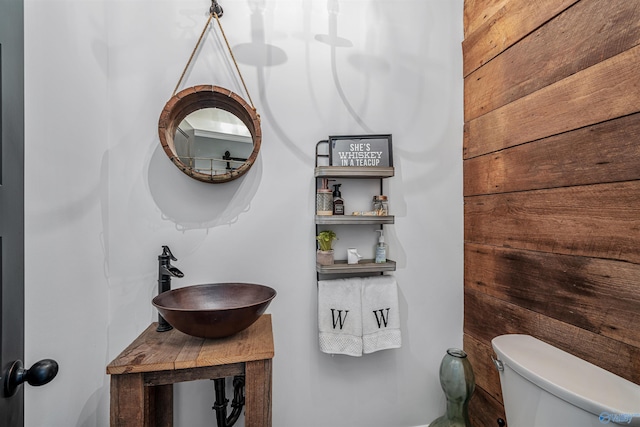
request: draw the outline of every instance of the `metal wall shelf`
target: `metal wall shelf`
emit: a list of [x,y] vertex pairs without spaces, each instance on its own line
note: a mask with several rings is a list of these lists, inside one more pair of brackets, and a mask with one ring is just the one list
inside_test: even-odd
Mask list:
[[[394,167],[366,167],[344,166],[318,166],[318,157],[330,157],[318,154],[318,146],[316,146],[316,166],[314,171],[316,179],[325,178],[368,179],[376,179],[380,181],[380,194],[383,194],[382,181],[386,178],[394,177],[395,172]],[[328,275],[378,273],[382,273],[396,270],[396,262],[388,259],[385,263],[376,263],[373,259],[361,260],[356,264],[348,264],[346,260],[335,260],[333,265],[321,265],[316,262],[316,270],[318,275]],[[315,215],[316,235],[318,234],[318,225],[379,225],[381,229],[384,224],[394,224],[395,216],[343,215]]]
[[376,216],[354,215],[315,215],[315,224],[320,225],[341,225],[339,224],[350,225],[387,224],[394,224],[395,216]]
[[321,274],[372,273],[390,271],[396,271],[396,262],[388,259],[385,263],[376,263],[371,259],[366,260],[362,260],[357,264],[347,264],[347,260],[337,260],[331,265],[324,265],[316,264],[316,271]]
[[342,177],[347,178],[368,178],[377,179],[393,177],[394,175],[394,167],[362,167],[340,166],[317,166],[315,169],[315,178],[338,178]]

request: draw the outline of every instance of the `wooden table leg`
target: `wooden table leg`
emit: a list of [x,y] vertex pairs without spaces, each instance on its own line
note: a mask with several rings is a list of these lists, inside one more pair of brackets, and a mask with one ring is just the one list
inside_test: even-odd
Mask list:
[[110,387],[110,427],[146,427],[145,422],[145,394],[142,374],[124,374],[122,375],[112,375]]
[[271,410],[272,402],[272,359],[265,359],[245,363],[245,427],[272,427],[272,414]]
[[173,384],[166,384],[168,385],[149,386],[145,387],[145,411],[148,415],[149,420],[145,426],[154,427],[173,427]]

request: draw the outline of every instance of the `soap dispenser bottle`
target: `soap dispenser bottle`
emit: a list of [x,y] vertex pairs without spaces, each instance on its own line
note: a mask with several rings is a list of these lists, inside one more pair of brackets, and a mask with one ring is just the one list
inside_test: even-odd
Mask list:
[[387,259],[387,246],[385,243],[383,229],[375,230],[375,231],[380,233],[379,239],[375,249],[375,263],[386,263]]
[[340,187],[343,184],[334,184],[333,187],[334,187],[333,196],[333,214],[336,215],[344,215],[344,201],[341,196]]

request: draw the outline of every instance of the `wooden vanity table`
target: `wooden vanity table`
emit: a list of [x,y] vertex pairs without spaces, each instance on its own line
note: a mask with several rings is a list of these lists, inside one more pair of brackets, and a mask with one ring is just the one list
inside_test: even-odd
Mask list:
[[[156,332],[156,323],[152,324],[106,367],[107,374],[111,375],[110,402],[110,427],[173,427],[173,384],[179,382],[221,378],[245,374],[245,427],[271,427],[272,359],[274,355],[271,315],[266,313],[248,328],[230,337],[218,339],[203,339],[190,336],[174,329],[167,332]],[[216,419],[212,410],[212,422]]]

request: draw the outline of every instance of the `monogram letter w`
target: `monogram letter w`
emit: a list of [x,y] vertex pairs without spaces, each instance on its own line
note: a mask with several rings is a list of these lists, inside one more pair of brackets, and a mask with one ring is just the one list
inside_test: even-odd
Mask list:
[[[347,317],[349,310],[345,310],[344,313],[344,319],[342,316],[343,310],[339,310],[331,309],[332,315],[333,325],[333,329],[336,329],[336,325],[337,327],[338,323],[341,331],[343,327]],[[335,311],[337,311],[337,316],[335,315]]]
[[[389,317],[389,312],[390,308],[386,308],[386,317],[384,311],[385,309],[374,310],[373,312],[376,318],[379,329],[380,328],[381,328],[383,323],[385,328],[387,325]],[[380,316],[378,316],[378,311],[380,314]]]

